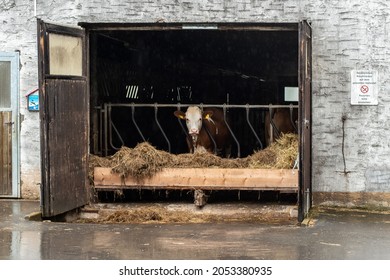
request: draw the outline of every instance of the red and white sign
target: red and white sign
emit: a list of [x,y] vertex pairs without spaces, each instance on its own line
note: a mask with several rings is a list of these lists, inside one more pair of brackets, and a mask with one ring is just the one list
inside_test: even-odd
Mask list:
[[368,93],[369,90],[369,86],[365,85],[363,85],[360,87],[360,91],[364,94]]
[[376,70],[351,70],[351,105],[378,105],[378,89],[377,80],[378,74]]

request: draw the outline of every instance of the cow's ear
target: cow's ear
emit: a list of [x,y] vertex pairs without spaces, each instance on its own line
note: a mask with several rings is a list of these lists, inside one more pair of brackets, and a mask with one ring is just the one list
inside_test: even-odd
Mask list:
[[212,115],[213,115],[213,112],[211,111],[204,111],[203,114],[203,119],[208,120],[210,120]]
[[185,113],[181,111],[175,111],[174,114],[175,116],[181,119],[185,119]]

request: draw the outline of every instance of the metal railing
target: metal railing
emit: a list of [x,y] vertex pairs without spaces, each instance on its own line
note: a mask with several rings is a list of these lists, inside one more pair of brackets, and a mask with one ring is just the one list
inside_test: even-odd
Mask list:
[[[171,152],[171,143],[159,121],[158,116],[158,112],[160,108],[174,108],[178,110],[192,106],[199,106],[202,110],[209,107],[220,108],[223,110],[224,120],[227,127],[237,148],[237,157],[241,157],[241,146],[238,139],[231,126],[227,121],[228,109],[245,109],[246,115],[246,121],[253,135],[258,143],[261,150],[264,147],[262,142],[252,123],[251,123],[249,115],[251,110],[258,109],[268,110],[270,115],[271,117],[273,115],[273,110],[277,108],[290,108],[290,120],[296,132],[298,130],[293,119],[293,110],[298,108],[298,105],[275,105],[271,104],[265,105],[251,105],[247,104],[243,105],[223,104],[162,104],[154,103],[150,104],[128,103],[104,103],[103,108],[99,107],[95,108],[100,110],[100,124],[99,139],[101,144],[102,154],[107,155],[109,151],[109,147],[116,150],[120,149],[120,147],[115,146],[113,142],[113,134],[114,132],[123,146],[125,143],[121,134],[115,125],[112,119],[112,112],[113,108],[131,108],[131,120],[139,135],[144,142],[146,139],[137,121],[136,122],[135,112],[137,108],[154,108],[154,120],[166,143],[168,152]],[[276,135],[279,136],[280,132],[274,123],[272,117],[270,119],[270,123]],[[179,124],[184,133],[188,136],[187,130],[180,119],[178,119]],[[208,133],[214,145],[214,150],[216,153],[216,143],[209,132]]]

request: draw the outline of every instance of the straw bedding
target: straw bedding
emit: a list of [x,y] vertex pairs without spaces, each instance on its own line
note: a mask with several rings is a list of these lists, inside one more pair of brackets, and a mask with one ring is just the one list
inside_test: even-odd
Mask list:
[[80,218],[74,222],[81,223],[117,224],[154,224],[177,223],[202,223],[251,222],[262,222],[279,224],[282,223],[289,223],[294,222],[294,219],[282,212],[277,213],[273,211],[264,211],[260,214],[254,214],[249,210],[246,212],[242,211],[238,211],[235,213],[222,213],[217,211],[206,213],[202,211],[182,210],[169,210],[163,206],[157,204],[155,205],[144,206],[133,208],[134,207],[118,209],[99,209],[97,218]]

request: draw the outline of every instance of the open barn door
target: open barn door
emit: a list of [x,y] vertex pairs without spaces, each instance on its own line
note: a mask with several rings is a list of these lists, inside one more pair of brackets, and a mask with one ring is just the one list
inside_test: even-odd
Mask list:
[[39,71],[40,107],[41,133],[41,169],[42,179],[41,200],[43,217],[52,217],[77,208],[86,204],[88,199],[87,193],[88,135],[89,126],[88,122],[89,106],[87,75],[86,37],[84,30],[48,24],[38,19],[38,49]]
[[311,55],[312,51],[311,46],[311,28],[307,21],[303,21],[299,23],[299,96],[300,104],[299,109],[300,147],[299,151],[300,155],[300,165],[299,184],[300,188],[298,196],[299,211],[298,216],[299,221],[302,221],[306,216],[311,207],[312,200],[311,181],[311,127],[312,123],[311,110],[311,76],[312,68]]

